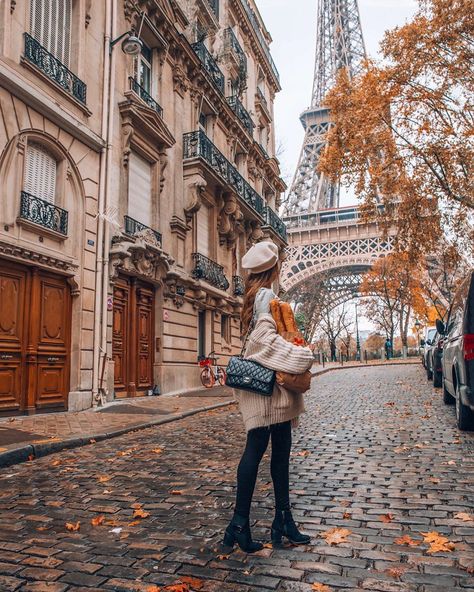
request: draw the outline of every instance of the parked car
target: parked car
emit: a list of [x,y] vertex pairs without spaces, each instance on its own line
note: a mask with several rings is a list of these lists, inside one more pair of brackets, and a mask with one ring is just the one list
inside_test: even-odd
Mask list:
[[423,366],[426,368],[426,357],[427,349],[432,345],[432,341],[436,333],[436,327],[426,327],[424,336],[420,342],[420,354]]
[[442,370],[441,363],[443,348],[443,336],[435,330],[435,334],[433,338],[427,342],[425,349],[424,363],[428,380],[433,381],[433,385],[438,388],[442,386]]
[[446,404],[455,403],[457,424],[460,430],[474,431],[474,270],[472,270],[462,283],[454,298],[448,314],[446,325],[441,321],[437,321],[437,330],[444,335],[444,347],[442,363],[443,377],[443,399]]

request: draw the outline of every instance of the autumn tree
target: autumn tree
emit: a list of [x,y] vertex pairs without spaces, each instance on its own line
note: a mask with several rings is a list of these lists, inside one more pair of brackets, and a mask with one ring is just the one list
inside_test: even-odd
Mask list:
[[384,60],[381,64],[369,60],[364,72],[350,80],[345,70],[340,71],[337,84],[329,93],[325,101],[331,112],[333,126],[328,136],[328,147],[321,160],[320,169],[333,180],[340,179],[353,186],[362,200],[362,209],[366,217],[378,217],[385,229],[396,226],[395,247],[414,259],[432,251],[446,228],[472,256],[474,240],[473,226],[474,204],[473,177],[474,147],[474,9],[468,0],[420,0],[419,10],[412,21],[387,33],[381,47]]
[[385,339],[380,333],[371,333],[365,341],[362,348],[366,351],[375,352],[379,352],[384,347]]
[[340,338],[346,334],[349,334],[352,322],[349,316],[349,312],[343,304],[334,308],[328,305],[324,309],[322,312],[321,318],[318,324],[319,329],[326,337],[329,345],[331,361],[337,361],[337,343]]

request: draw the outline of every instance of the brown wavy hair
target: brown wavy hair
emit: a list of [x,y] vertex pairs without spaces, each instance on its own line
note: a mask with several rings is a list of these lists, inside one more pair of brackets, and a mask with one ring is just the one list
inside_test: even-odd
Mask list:
[[247,277],[245,283],[244,297],[243,306],[241,314],[241,335],[243,336],[247,333],[252,317],[255,298],[257,293],[260,288],[270,288],[273,281],[277,280],[279,273],[279,265],[277,264],[269,270],[259,273],[250,273]]

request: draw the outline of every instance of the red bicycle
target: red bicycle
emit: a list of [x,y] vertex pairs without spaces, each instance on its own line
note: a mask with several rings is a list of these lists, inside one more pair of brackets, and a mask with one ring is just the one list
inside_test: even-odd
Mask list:
[[202,385],[207,388],[211,388],[218,382],[221,386],[225,386],[226,376],[225,369],[217,364],[217,358],[214,351],[212,351],[206,357],[199,359],[199,366],[202,367],[200,376]]

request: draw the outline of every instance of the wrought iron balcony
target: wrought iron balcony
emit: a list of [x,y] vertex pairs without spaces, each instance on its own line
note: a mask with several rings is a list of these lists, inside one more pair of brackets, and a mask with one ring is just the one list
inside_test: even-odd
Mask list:
[[156,111],[160,117],[163,117],[163,109],[139,83],[133,77],[129,77],[130,85],[131,90],[143,100],[148,106]]
[[229,288],[229,283],[224,273],[224,268],[207,257],[199,253],[193,253],[192,256],[195,262],[194,269],[192,273],[193,277],[197,279],[203,279],[212,285],[224,291]]
[[53,55],[49,52],[35,39],[27,33],[24,33],[25,47],[25,58],[43,72],[49,78],[70,94],[75,98],[85,105],[86,103],[86,85]]
[[243,105],[237,96],[232,96],[227,98],[228,103],[234,112],[243,124],[246,129],[250,135],[253,135],[253,130],[255,126],[248,112]]
[[68,212],[65,210],[49,202],[23,191],[22,190],[20,205],[20,218],[67,236],[68,228]]
[[124,215],[124,227],[125,233],[131,236],[136,236],[144,231],[148,230],[152,232],[160,246],[162,245],[162,237],[161,233],[134,219],[127,215]]
[[183,159],[202,158],[210,167],[245,203],[251,207],[261,216],[263,215],[264,202],[262,198],[249,184],[229,161],[222,154],[202,131],[197,131],[184,134],[183,141]]
[[224,75],[217,64],[215,60],[202,42],[197,42],[192,45],[192,48],[200,60],[205,69],[208,73],[216,86],[222,94],[224,94],[225,80]]
[[247,58],[244,51],[239,42],[232,28],[227,28],[224,32],[224,49],[226,53],[232,53],[235,55],[236,59],[239,64],[240,74],[242,78],[246,78],[247,74]]
[[287,241],[287,231],[285,223],[283,221],[270,206],[265,206],[264,218],[265,218],[266,225],[270,226],[286,243]]
[[233,295],[236,296],[243,296],[244,294],[245,289],[244,282],[243,278],[240,276],[233,276],[232,281],[233,279]]
[[215,16],[217,19],[219,16],[219,0],[207,0],[207,2]]
[[250,5],[247,0],[241,0],[241,3],[251,23],[253,29],[258,39],[260,45],[278,82],[280,82],[280,78],[279,73],[273,60],[267,43],[261,31],[260,26],[258,19]]
[[258,87],[257,88],[257,93],[256,93],[258,98],[262,104],[267,110],[268,112],[268,103],[266,98],[262,90]]

